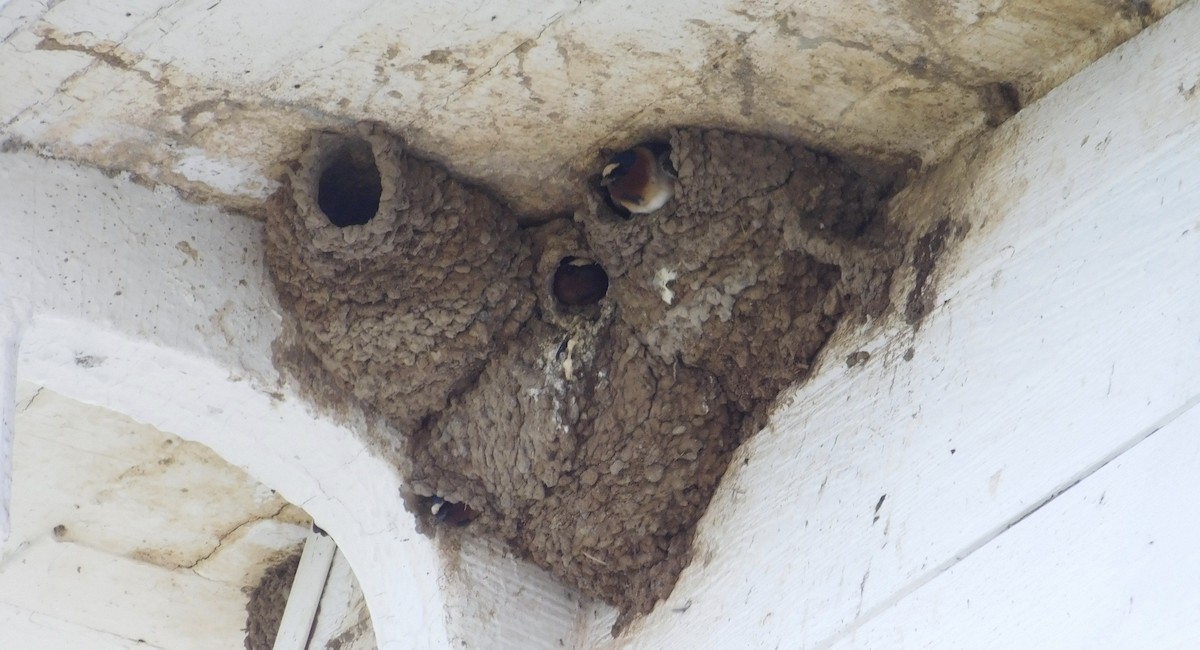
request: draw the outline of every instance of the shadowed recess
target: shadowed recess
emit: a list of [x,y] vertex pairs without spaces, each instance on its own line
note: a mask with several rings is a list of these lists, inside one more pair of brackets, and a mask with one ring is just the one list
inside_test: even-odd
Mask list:
[[339,227],[367,224],[378,212],[382,190],[380,175],[370,145],[362,139],[352,138],[330,155],[319,177],[318,204],[331,223]]
[[555,272],[553,280],[553,293],[559,303],[566,306],[580,306],[596,304],[605,297],[609,284],[608,276],[602,266],[589,259],[566,255],[561,261]]

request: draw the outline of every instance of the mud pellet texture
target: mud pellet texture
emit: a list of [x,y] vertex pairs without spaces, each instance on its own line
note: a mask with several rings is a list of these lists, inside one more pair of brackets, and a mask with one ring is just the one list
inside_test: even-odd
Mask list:
[[[885,309],[895,256],[888,253],[881,211],[895,187],[892,176],[773,140],[713,130],[677,129],[667,136],[678,175],[675,198],[657,212],[624,219],[612,213],[601,195],[581,186],[580,207],[572,217],[518,230],[516,218],[484,193],[405,153],[399,140],[373,126],[347,134],[316,134],[270,203],[268,263],[290,322],[290,350],[277,360],[315,396],[337,393],[387,421],[419,527],[446,537],[473,535],[490,537],[579,590],[621,608],[619,627],[667,596],[690,559],[692,536],[737,446],[760,426],[762,415],[782,390],[803,379],[841,320],[871,316]],[[608,285],[599,301],[564,301],[553,280],[564,264],[582,259],[603,269]],[[438,526],[428,506],[434,497],[465,506],[472,520],[462,527]],[[322,206],[346,215],[338,226]]]

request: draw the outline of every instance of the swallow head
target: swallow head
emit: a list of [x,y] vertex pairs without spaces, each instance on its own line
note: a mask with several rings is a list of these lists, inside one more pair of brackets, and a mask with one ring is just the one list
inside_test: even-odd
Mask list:
[[616,154],[602,172],[600,185],[606,189],[611,205],[619,209],[617,213],[646,214],[662,208],[674,195],[676,173],[670,161],[670,146],[662,143],[644,143]]
[[447,501],[441,497],[435,496],[430,498],[430,509],[436,523],[460,527],[465,526],[475,518],[476,514],[467,504]]

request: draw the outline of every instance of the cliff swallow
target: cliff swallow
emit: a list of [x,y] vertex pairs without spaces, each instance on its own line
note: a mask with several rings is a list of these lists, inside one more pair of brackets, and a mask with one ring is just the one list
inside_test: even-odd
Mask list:
[[554,275],[552,289],[555,299],[563,305],[572,306],[588,305],[597,303],[606,295],[609,283],[607,274],[601,266],[592,260],[573,256],[566,256],[561,261]]
[[643,143],[617,154],[602,171],[601,186],[606,188],[612,202],[627,212],[634,214],[647,214],[660,209],[674,196],[676,172],[670,162],[671,148],[664,143]]
[[435,496],[431,498],[431,511],[437,523],[460,527],[464,526],[474,520],[475,512],[465,504],[446,501],[440,497]]

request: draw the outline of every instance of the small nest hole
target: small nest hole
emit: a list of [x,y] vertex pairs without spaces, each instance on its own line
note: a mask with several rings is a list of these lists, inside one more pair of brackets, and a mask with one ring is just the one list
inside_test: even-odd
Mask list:
[[370,144],[363,139],[354,139],[347,142],[329,156],[319,178],[317,200],[319,206],[331,223],[339,228],[367,224],[378,212],[382,190],[380,175]]
[[597,303],[606,296],[609,284],[609,278],[602,266],[591,259],[573,256],[566,256],[560,262],[553,279],[553,295],[560,305],[573,307],[592,305]]

